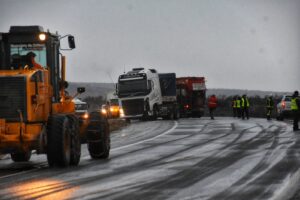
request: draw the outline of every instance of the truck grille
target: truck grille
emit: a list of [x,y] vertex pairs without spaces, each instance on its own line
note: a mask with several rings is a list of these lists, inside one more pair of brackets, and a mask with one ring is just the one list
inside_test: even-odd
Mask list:
[[0,118],[6,119],[6,121],[20,121],[20,115],[18,111],[19,110],[22,112],[23,118],[25,122],[27,118],[26,105],[26,78],[24,77],[0,77]]
[[122,100],[122,107],[124,111],[124,114],[128,116],[129,115],[139,115],[144,113],[144,100],[142,99],[135,99],[133,100]]

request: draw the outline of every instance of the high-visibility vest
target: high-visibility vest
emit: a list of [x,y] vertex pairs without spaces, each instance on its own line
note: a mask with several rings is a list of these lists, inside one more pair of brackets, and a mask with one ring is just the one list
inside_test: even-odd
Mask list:
[[233,108],[236,108],[237,105],[237,101],[236,103],[237,100],[233,100],[232,105]]
[[246,107],[249,107],[250,105],[248,98],[246,96],[245,100],[246,104]]
[[211,96],[208,101],[208,107],[211,108],[216,108],[217,106],[217,98],[215,96]]
[[291,110],[298,110],[299,109],[297,103],[297,98],[293,97],[291,100]]
[[241,107],[244,108],[245,106],[245,102],[244,98],[241,98]]
[[267,102],[267,108],[273,108],[273,102],[270,97],[269,99],[268,97]]
[[240,108],[241,106],[241,100],[237,99],[239,100],[236,100],[236,108]]

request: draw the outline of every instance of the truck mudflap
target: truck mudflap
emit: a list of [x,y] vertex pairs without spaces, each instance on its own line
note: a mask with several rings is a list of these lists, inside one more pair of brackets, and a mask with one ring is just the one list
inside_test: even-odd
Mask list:
[[164,119],[179,119],[180,117],[179,109],[177,104],[171,103],[173,104],[166,104],[161,106],[160,109],[159,116],[160,116]]

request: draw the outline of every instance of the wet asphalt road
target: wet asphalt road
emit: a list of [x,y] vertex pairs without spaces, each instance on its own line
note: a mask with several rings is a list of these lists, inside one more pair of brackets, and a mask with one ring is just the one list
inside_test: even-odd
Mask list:
[[229,118],[219,118],[213,121],[206,118],[199,119],[181,119],[177,121],[166,121],[162,120],[147,122],[135,122],[121,130],[112,133],[112,147],[110,159],[106,160],[92,160],[89,156],[85,145],[82,146],[83,153],[79,166],[66,169],[48,168],[45,155],[34,155],[29,163],[14,163],[8,159],[0,160],[0,199],[111,199],[115,200],[150,199],[223,199],[233,200],[262,199],[299,199],[300,165],[300,132],[296,133],[292,131],[291,125],[284,122],[270,121],[259,119],[242,120]]

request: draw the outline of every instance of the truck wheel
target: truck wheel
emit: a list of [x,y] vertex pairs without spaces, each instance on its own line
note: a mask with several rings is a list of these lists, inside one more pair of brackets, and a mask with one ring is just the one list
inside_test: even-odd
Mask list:
[[47,127],[47,143],[48,141],[47,150],[47,158],[49,166],[56,166],[65,167],[69,165],[70,164],[71,150],[71,133],[72,131],[70,127],[70,121],[67,116],[61,115],[57,115],[49,117]]
[[157,120],[158,114],[158,110],[157,106],[154,106],[153,109],[153,113],[152,120]]
[[175,109],[174,113],[175,111],[174,116],[175,121],[176,120],[180,118],[180,114],[178,109]]
[[81,155],[81,144],[79,132],[79,123],[78,119],[74,116],[73,115],[69,115],[68,117],[70,121],[71,137],[71,148],[70,161],[70,165],[72,165],[76,166],[79,164]]
[[110,149],[110,140],[109,125],[107,120],[100,117],[102,116],[98,115],[93,115],[91,114],[90,124],[89,124],[87,132],[88,144],[88,148],[90,155],[93,159],[105,159],[109,157]]
[[173,120],[175,119],[175,115],[174,111],[173,111],[169,113],[168,119]]
[[11,153],[11,159],[15,162],[26,162],[30,160],[32,153],[31,155],[31,151],[25,151],[23,152]]

